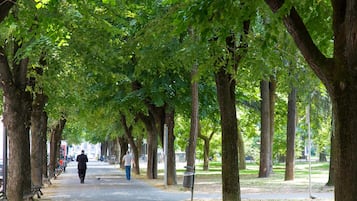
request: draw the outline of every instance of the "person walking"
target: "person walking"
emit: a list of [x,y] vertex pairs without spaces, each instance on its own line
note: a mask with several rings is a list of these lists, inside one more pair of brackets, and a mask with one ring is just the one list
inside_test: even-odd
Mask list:
[[80,179],[80,183],[84,183],[85,176],[86,174],[87,164],[86,164],[88,161],[87,155],[84,154],[84,150],[82,150],[80,155],[77,156],[76,160],[78,163],[78,175]]
[[125,154],[122,160],[123,164],[124,163],[126,174],[126,179],[129,180],[131,179],[131,165],[133,161],[133,159],[129,151],[127,151],[126,156]]

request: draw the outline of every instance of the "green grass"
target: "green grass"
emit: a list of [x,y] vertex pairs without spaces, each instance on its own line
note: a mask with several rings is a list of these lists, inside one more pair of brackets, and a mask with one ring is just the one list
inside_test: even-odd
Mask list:
[[[196,169],[196,178],[206,179],[210,178],[214,180],[221,180],[221,162],[211,162],[209,166],[209,171],[203,171],[202,164],[197,164]],[[258,179],[259,168],[258,164],[254,163],[247,163],[246,169],[239,171],[240,179],[244,184],[245,180],[253,180],[252,182],[260,183],[262,179]],[[329,170],[329,162],[313,162],[311,166],[311,176],[316,180],[321,180],[328,178]],[[309,164],[306,162],[296,162],[295,167],[294,175],[296,180],[307,180],[309,176]],[[273,173],[270,175],[269,180],[276,180],[276,182],[284,181],[285,171],[285,163],[273,164]],[[182,177],[186,169],[184,168],[177,168],[176,171],[178,177]],[[159,176],[163,175],[164,171],[163,169],[158,169]],[[141,174],[145,176],[146,168],[141,168]],[[248,184],[251,182],[249,181]]]
[[[285,173],[285,163],[274,164],[273,169],[273,173],[267,178],[258,178],[259,166],[255,163],[248,163],[246,170],[240,170],[239,173],[240,186],[241,194],[258,193],[298,193],[296,192],[307,193],[309,188],[309,163],[300,161],[295,163],[295,176],[293,181],[284,181]],[[221,163],[217,162],[212,162],[210,165],[209,171],[202,171],[202,164],[197,164],[195,178],[195,190],[199,192],[221,193],[222,187],[222,182]],[[311,176],[312,192],[333,192],[333,187],[327,187],[325,184],[327,183],[329,171],[329,163],[313,162],[311,166]],[[183,173],[187,170],[184,168],[177,168],[177,185],[171,188],[175,188],[179,191],[183,191],[186,189],[182,187],[183,177]],[[162,182],[163,176],[163,169],[159,170],[158,180],[154,181],[156,186],[163,186]],[[141,174],[144,175],[146,170],[143,170]]]

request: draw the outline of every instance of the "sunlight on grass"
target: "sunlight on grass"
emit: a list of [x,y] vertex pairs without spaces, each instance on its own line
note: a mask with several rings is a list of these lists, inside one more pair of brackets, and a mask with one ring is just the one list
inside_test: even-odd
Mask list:
[[[285,164],[282,163],[278,164],[274,164],[273,172],[271,174],[269,178],[258,178],[259,166],[255,163],[248,163],[245,170],[239,170],[240,180],[240,184],[241,195],[271,194],[278,193],[299,193],[308,195],[309,189],[309,164],[305,161],[300,161],[295,163],[295,178],[291,181],[284,181],[285,173]],[[222,180],[221,163],[217,162],[212,162],[208,171],[203,171],[203,167],[201,163],[196,166],[195,183],[195,192],[221,194],[222,192]],[[328,181],[329,169],[329,163],[313,162],[312,164],[311,181],[313,193],[333,193],[334,189],[333,187],[328,187],[325,185]],[[186,191],[188,190],[181,185],[183,184],[184,172],[187,170],[184,168],[185,164],[177,164],[176,177],[177,175],[177,185],[168,187],[164,185],[164,172],[161,166],[158,171],[158,178],[154,180],[149,180],[145,179],[146,169],[142,169],[140,178],[142,178],[153,185],[171,191]],[[299,200],[309,200],[304,198]],[[326,200],[331,201],[331,198]],[[280,199],[273,199],[278,201]]]

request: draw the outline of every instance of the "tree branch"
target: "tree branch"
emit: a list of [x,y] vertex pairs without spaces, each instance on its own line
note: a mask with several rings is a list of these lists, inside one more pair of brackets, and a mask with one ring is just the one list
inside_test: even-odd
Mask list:
[[[310,66],[316,74],[324,83],[324,84],[328,84],[327,80],[332,78],[329,68],[333,67],[333,60],[326,58],[314,43],[306,27],[301,18],[294,7],[292,7],[289,13],[283,19],[284,24],[288,31],[290,33],[305,59]],[[275,13],[283,6],[284,2],[283,0],[264,0],[270,6],[271,10]]]
[[0,85],[5,91],[4,86],[11,86],[12,84],[12,76],[9,65],[7,58],[5,54],[5,50],[0,45]]
[[16,1],[17,0],[0,0],[0,23],[5,19],[13,5],[15,5]]

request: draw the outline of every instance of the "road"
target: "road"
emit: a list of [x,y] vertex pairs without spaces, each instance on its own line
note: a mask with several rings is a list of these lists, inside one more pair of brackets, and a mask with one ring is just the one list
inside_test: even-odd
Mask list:
[[[107,163],[95,161],[90,161],[88,164],[88,168],[86,178],[84,184],[80,184],[80,181],[77,175],[76,162],[69,163],[66,169],[66,172],[61,174],[57,179],[53,180],[51,185],[43,189],[44,194],[40,200],[63,201],[90,201],[94,200],[99,201],[180,201],[191,200],[191,192],[169,192],[153,187],[142,181],[135,179],[128,181],[125,178],[125,172],[116,166]],[[205,197],[212,197],[216,198],[221,196],[219,195],[200,194],[195,196],[205,199]]]

